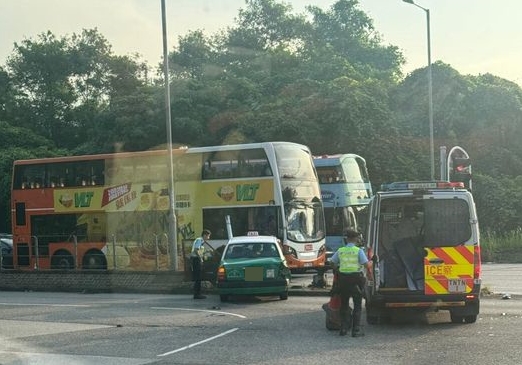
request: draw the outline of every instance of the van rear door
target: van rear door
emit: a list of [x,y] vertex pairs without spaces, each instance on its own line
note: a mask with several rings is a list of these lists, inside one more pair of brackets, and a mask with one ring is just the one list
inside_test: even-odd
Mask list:
[[431,200],[425,203],[425,246],[424,269],[424,290],[427,295],[470,293],[473,289],[474,281],[475,248],[478,238],[474,233],[473,224],[476,220],[471,206],[472,202],[467,197],[467,193],[456,193],[452,194],[434,193]]
[[459,245],[454,247],[442,247],[426,248],[427,255],[424,261],[424,267],[425,279],[424,286],[426,295],[454,294],[461,293],[470,293],[473,288],[474,260],[474,246]]

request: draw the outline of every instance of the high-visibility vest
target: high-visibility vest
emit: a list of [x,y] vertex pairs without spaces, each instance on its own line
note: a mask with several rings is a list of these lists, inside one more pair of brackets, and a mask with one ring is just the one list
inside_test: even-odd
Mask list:
[[339,268],[340,273],[352,273],[361,272],[361,266],[359,263],[359,252],[360,248],[356,246],[344,246],[340,248],[338,254],[340,263]]

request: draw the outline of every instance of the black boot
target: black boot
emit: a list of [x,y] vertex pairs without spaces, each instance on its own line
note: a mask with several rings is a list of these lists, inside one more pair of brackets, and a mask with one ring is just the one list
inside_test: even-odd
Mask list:
[[341,318],[341,325],[340,334],[341,336],[345,336],[347,334],[348,328],[349,330],[352,326],[351,311],[350,309],[349,314],[345,320],[342,320]]
[[361,328],[360,323],[360,315],[355,314],[352,319],[353,326],[352,329],[352,337],[360,337],[364,336],[364,334]]
[[355,326],[352,330],[352,337],[360,337],[364,336],[364,334],[360,327],[356,327],[355,329]]

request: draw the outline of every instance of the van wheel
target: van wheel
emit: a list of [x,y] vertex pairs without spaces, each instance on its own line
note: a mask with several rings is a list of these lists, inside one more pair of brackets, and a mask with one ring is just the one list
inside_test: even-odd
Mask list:
[[370,304],[366,304],[366,322],[370,325],[376,325],[382,323],[383,315],[385,312],[382,310],[375,307]]
[[366,319],[367,323],[371,325],[378,325],[380,320],[378,315],[367,315]]
[[472,324],[470,323],[475,323],[477,319],[477,315],[467,315],[469,316],[465,316],[464,319],[465,323]]
[[450,313],[451,322],[454,323],[461,323],[463,322],[465,317],[461,315],[456,315],[452,313]]

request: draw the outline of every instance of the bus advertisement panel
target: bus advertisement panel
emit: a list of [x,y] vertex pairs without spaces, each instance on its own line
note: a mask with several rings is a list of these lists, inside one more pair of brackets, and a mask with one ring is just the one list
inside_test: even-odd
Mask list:
[[314,162],[319,178],[323,203],[325,211],[327,261],[343,243],[343,236],[346,229],[353,229],[363,232],[367,222],[367,207],[373,194],[365,160],[361,156],[354,154],[338,154],[332,155],[314,156]]
[[[168,156],[166,150],[14,161],[12,205],[14,269],[75,269],[167,270],[172,267],[169,254],[168,229],[170,206]],[[234,235],[241,235],[253,230],[277,236],[280,240],[290,268],[323,267],[325,262],[323,209],[317,176],[309,149],[305,146],[286,142],[268,142],[264,143],[179,149],[173,151],[174,189],[179,267],[183,267],[186,249],[205,227],[212,231],[212,245],[217,248],[228,240],[225,217],[230,216]]]

